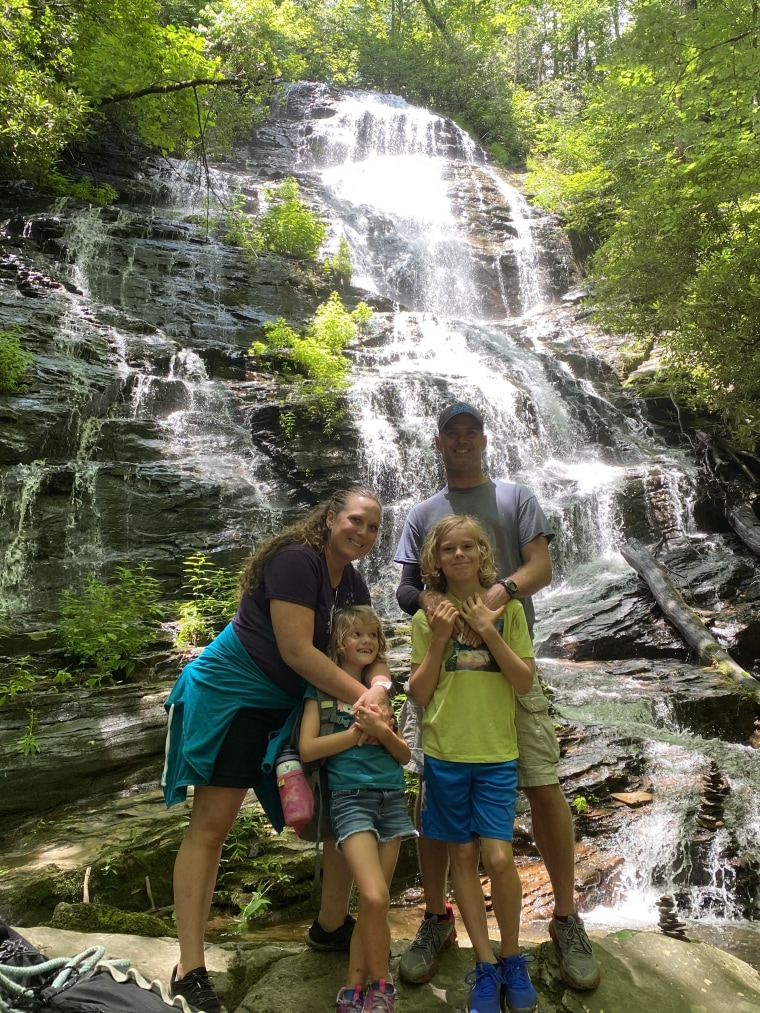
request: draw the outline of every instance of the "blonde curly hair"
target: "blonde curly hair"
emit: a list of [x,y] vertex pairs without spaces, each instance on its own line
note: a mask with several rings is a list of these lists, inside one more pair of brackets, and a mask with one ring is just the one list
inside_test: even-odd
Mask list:
[[469,515],[450,515],[439,520],[429,532],[422,547],[420,558],[421,574],[427,588],[445,593],[447,589],[447,581],[440,566],[439,556],[441,543],[456,529],[462,528],[477,544],[479,559],[478,579],[483,587],[490,587],[496,579],[497,573],[493,549],[483,526],[476,517]]
[[335,611],[333,617],[332,630],[326,653],[331,660],[339,665],[342,657],[345,652],[345,642],[346,638],[353,628],[358,625],[375,626],[377,631],[378,653],[375,660],[384,663],[388,660],[385,655],[386,641],[381,620],[370,606],[362,605],[350,605]]

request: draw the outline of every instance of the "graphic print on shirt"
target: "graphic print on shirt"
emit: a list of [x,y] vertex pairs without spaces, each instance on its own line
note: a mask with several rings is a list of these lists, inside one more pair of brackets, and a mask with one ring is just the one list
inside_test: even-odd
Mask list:
[[[498,672],[501,669],[486,646],[471,647],[454,638],[452,652],[444,664],[445,671],[475,671]],[[503,616],[496,621],[495,626],[499,633],[503,633]]]

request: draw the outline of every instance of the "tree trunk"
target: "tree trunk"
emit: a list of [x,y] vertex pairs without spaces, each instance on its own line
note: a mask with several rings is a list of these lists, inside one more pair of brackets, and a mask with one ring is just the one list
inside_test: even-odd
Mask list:
[[726,514],[732,527],[743,543],[756,555],[760,555],[760,523],[752,507],[747,503],[740,503],[730,509]]
[[755,679],[738,665],[730,655],[718,645],[712,633],[686,603],[679,590],[675,587],[666,573],[646,547],[636,539],[630,539],[621,546],[621,553],[626,560],[647,583],[655,599],[666,617],[678,631],[704,664],[718,668],[721,673],[729,676],[740,685],[751,692],[760,704],[760,687]]

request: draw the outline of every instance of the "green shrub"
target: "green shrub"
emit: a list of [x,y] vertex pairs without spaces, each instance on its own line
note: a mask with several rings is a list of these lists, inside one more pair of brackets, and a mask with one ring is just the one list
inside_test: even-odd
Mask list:
[[325,259],[324,264],[327,273],[338,279],[343,284],[349,284],[353,273],[353,267],[350,256],[350,249],[345,236],[341,236],[336,254]]
[[257,222],[256,238],[262,248],[276,253],[308,259],[316,259],[317,253],[324,239],[326,227],[322,219],[302,202],[297,181],[292,177],[288,177],[282,183],[263,189],[268,206]]
[[[320,421],[325,432],[329,434],[343,415],[338,397],[348,384],[349,361],[341,352],[366,327],[372,316],[372,311],[366,303],[359,303],[351,313],[346,309],[337,292],[333,292],[327,301],[317,308],[314,318],[301,335],[282,318],[265,326],[266,345],[256,341],[249,350],[249,354],[260,355],[268,347],[289,355],[291,362],[297,367],[290,395],[292,405],[300,409],[309,417]],[[287,435],[293,432],[295,424],[295,412],[288,410],[281,415],[281,423]]]
[[158,628],[157,624],[163,617],[164,610],[160,602],[160,584],[150,573],[150,567],[144,563],[134,572],[125,566],[118,566],[110,580],[103,582],[91,574],[86,577],[84,591],[78,596],[71,591],[64,591],[61,601],[62,618],[59,629],[66,654],[77,659],[81,665],[94,668],[97,675],[87,683],[95,685],[106,677],[127,677],[134,668],[134,661],[139,650],[156,639]]
[[181,602],[179,606],[180,618],[176,641],[179,646],[193,646],[210,642],[222,626],[226,624],[236,611],[239,598],[237,587],[238,576],[235,572],[216,567],[199,551],[188,557],[183,564],[184,577],[183,588],[190,596],[189,600]]
[[23,378],[29,369],[34,357],[21,346],[21,331],[17,328],[12,328],[6,331],[0,331],[0,392],[9,393],[17,392],[25,389],[22,383]]
[[55,170],[49,170],[43,176],[41,182],[41,188],[59,196],[68,196],[85,202],[102,206],[113,204],[118,198],[118,192],[108,184],[95,184],[89,177],[78,180],[66,176]]

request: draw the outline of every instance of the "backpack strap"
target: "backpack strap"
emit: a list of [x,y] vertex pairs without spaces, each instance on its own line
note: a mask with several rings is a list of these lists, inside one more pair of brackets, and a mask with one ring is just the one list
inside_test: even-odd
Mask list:
[[[318,903],[321,884],[321,870],[319,848],[321,841],[321,823],[328,801],[328,794],[325,761],[325,757],[317,760],[307,762],[301,761],[304,774],[312,789],[315,800],[315,839],[314,878],[312,892],[312,903]],[[339,713],[338,700],[316,687],[317,696],[316,700],[319,712],[319,736],[332,734],[346,723]],[[291,733],[290,744],[297,752],[299,749],[300,730],[306,700],[304,701]]]

